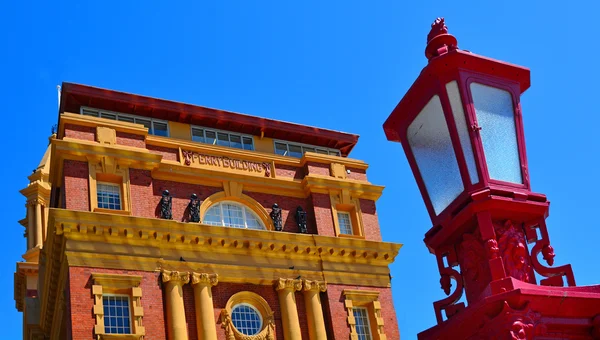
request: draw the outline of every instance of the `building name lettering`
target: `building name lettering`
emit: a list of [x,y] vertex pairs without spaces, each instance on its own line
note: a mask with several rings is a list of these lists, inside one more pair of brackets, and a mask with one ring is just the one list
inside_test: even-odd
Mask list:
[[264,177],[271,177],[271,164],[266,162],[257,162],[235,159],[227,157],[207,155],[191,151],[182,150],[185,165],[189,166],[196,162],[201,165],[207,165],[226,168],[251,172],[264,173]]

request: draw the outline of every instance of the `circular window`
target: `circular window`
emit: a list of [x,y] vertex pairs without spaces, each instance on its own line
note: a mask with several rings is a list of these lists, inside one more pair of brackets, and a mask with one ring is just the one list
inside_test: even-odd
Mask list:
[[232,308],[231,315],[231,319],[234,326],[239,332],[245,335],[249,335],[249,336],[258,334],[262,328],[262,317],[260,313],[257,309],[252,306],[248,304],[237,304]]

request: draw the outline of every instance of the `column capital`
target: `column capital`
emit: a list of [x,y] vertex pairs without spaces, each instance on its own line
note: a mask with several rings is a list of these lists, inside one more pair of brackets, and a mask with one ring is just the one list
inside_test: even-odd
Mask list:
[[190,273],[188,272],[170,271],[166,270],[162,270],[162,281],[163,283],[170,282],[174,282],[172,283],[183,285],[189,283],[190,279]]
[[284,290],[298,291],[302,289],[302,280],[296,279],[289,279],[279,278],[275,283],[275,288],[277,291]]
[[198,273],[192,273],[191,276],[191,281],[192,285],[198,285],[213,286],[217,285],[218,281],[218,274]]
[[306,280],[303,280],[303,291],[310,291],[325,292],[327,289],[327,285],[326,281],[308,280],[304,279]]

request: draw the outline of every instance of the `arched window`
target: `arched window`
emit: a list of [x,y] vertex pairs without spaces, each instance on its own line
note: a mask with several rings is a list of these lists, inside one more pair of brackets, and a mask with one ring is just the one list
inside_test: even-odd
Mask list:
[[229,201],[224,201],[215,204],[209,208],[204,216],[203,223],[211,225],[232,227],[237,228],[262,230],[266,229],[264,225],[255,213],[250,209],[238,203]]

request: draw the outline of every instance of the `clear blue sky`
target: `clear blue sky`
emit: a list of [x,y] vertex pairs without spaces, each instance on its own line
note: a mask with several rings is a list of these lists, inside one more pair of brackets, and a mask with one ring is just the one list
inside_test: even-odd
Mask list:
[[377,205],[384,240],[405,244],[392,267],[394,301],[402,336],[408,340],[435,323],[432,302],[445,296],[440,288],[434,256],[428,253],[421,239],[431,224],[400,145],[386,141],[381,125],[427,62],[423,53],[431,21],[442,15],[463,49],[531,68],[532,86],[522,98],[532,189],[547,194],[552,203],[548,224],[557,264],[572,263],[578,285],[600,283],[597,246],[600,235],[597,194],[600,190],[598,178],[600,114],[598,108],[600,69],[597,19],[598,3],[589,2],[510,1],[299,1],[227,1],[184,2],[176,1],[70,1],[5,1],[0,8],[1,75],[0,94],[5,129],[1,137],[6,162],[1,169],[4,182],[3,225],[4,253],[0,261],[0,314],[10,338],[20,338],[22,320],[13,301],[13,271],[26,247],[22,227],[16,222],[25,216],[24,198],[17,192],[28,184],[26,178],[42,157],[57,111],[56,85],[64,80],[360,134],[360,142],[350,156],[370,163],[369,181],[387,186]]

